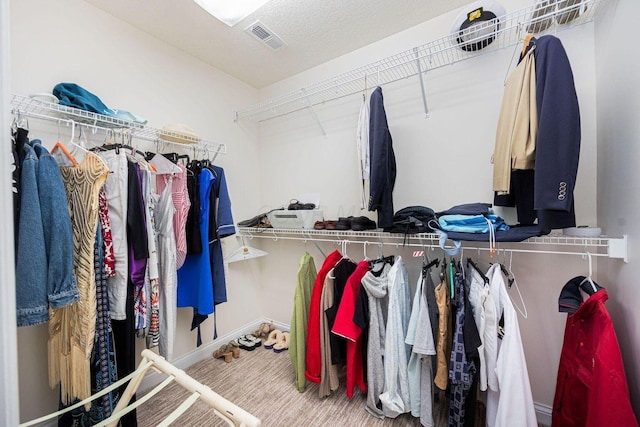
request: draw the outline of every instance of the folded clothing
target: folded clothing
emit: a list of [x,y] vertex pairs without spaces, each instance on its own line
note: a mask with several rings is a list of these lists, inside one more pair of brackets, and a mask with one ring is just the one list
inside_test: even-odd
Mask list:
[[492,214],[486,215],[443,215],[438,218],[438,223],[441,229],[448,232],[451,231],[469,233],[490,233],[489,226],[491,225],[494,231],[499,231],[508,230],[509,226],[505,224],[504,219],[499,216]]

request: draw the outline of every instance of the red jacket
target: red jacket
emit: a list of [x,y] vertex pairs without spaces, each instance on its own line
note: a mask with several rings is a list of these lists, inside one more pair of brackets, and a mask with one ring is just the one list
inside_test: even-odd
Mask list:
[[[557,427],[581,426],[590,427],[615,426],[633,427],[639,426],[630,403],[627,383],[622,359],[617,339],[610,316],[604,304],[608,297],[606,289],[600,289],[580,304],[581,300],[575,299],[575,306],[579,309],[567,317],[563,346],[560,361],[552,415],[552,426]],[[563,294],[572,284],[573,280],[564,287]],[[573,283],[574,288],[576,293],[578,287]]]
[[362,392],[366,392],[366,386],[364,375],[362,360],[362,342],[361,335],[362,331],[358,325],[353,321],[356,305],[361,286],[361,281],[364,276],[369,270],[369,265],[367,261],[361,261],[357,266],[355,271],[347,280],[344,291],[337,313],[332,332],[347,339],[346,372],[346,394],[349,398],[353,397],[355,387],[359,387]]
[[319,384],[321,380],[321,358],[320,335],[320,326],[321,314],[324,315],[320,308],[321,297],[325,279],[328,273],[338,262],[343,256],[336,250],[328,255],[318,273],[312,291],[310,302],[307,330],[306,365],[305,372],[305,376],[308,380]]

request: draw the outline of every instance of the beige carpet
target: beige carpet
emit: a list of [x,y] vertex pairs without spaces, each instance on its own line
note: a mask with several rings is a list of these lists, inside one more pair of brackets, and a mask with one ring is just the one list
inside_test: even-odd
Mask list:
[[[294,377],[288,353],[284,352],[277,354],[261,347],[251,352],[241,350],[240,357],[227,364],[223,360],[210,358],[187,369],[187,373],[219,394],[260,419],[263,426],[305,426],[309,427],[324,426],[420,426],[420,420],[405,414],[395,419],[378,419],[370,415],[365,409],[366,396],[358,393],[350,400],[346,397],[343,386],[330,397],[322,399],[318,398],[318,385],[310,382],[305,393],[299,393],[294,386]],[[178,385],[172,384],[140,407],[137,411],[138,426],[143,427],[157,425],[184,400],[188,397],[188,393]],[[173,424],[183,426],[222,426],[227,425],[214,415],[213,410],[199,400]],[[440,412],[436,426],[446,426],[446,409],[437,404],[435,410]]]

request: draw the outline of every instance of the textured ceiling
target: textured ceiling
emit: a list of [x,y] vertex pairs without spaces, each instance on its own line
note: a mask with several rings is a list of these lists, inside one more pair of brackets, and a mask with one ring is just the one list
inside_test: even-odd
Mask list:
[[[260,88],[298,73],[468,3],[473,0],[272,0],[264,6],[233,27],[229,27],[208,14],[191,0],[85,0],[97,7],[243,81],[256,88]],[[253,23],[257,18],[287,43],[286,47],[274,52],[246,33],[243,29]]]

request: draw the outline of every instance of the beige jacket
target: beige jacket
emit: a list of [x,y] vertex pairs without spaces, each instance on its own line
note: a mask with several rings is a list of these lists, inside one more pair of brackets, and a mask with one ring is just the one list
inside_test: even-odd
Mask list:
[[492,161],[494,165],[493,184],[493,190],[501,194],[509,194],[511,170],[519,170],[534,169],[535,163],[535,147],[538,124],[536,96],[535,56],[532,48],[509,77],[506,82],[500,114],[497,127],[495,147]]

